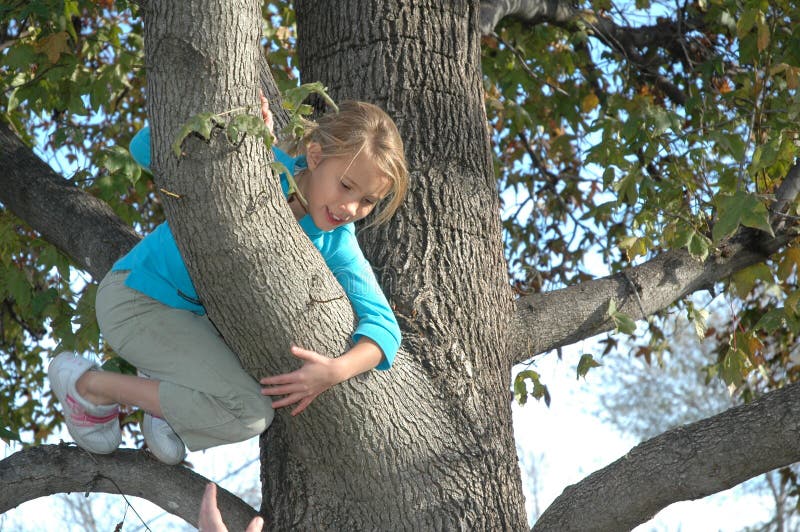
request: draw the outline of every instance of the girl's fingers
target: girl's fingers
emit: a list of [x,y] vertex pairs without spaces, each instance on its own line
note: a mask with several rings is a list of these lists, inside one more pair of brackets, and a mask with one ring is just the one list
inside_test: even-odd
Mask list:
[[264,385],[274,385],[289,384],[293,383],[297,381],[297,376],[296,372],[289,373],[271,376],[262,378],[259,382]]
[[298,402],[302,400],[302,394],[295,393],[276,401],[274,401],[272,405],[273,409],[276,409],[291,405]]
[[298,384],[290,384],[292,385],[275,386],[267,388],[262,388],[261,393],[264,395],[274,396],[277,395],[286,395],[296,393],[303,393],[306,387],[302,385]]
[[308,396],[301,400],[299,404],[291,413],[292,417],[297,415],[304,411],[313,400],[317,396]]
[[321,355],[313,351],[305,349],[295,345],[290,348],[291,353],[299,358],[306,360],[311,360],[320,357]]

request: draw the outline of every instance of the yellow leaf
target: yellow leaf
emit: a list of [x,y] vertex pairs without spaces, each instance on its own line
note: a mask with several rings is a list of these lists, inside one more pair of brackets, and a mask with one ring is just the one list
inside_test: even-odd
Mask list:
[[290,29],[285,26],[281,26],[277,29],[276,33],[276,37],[281,41],[285,41],[289,39],[290,35]]
[[582,112],[587,113],[596,108],[599,103],[599,98],[592,92],[584,97],[581,104]]
[[791,90],[797,89],[800,84],[798,82],[798,73],[800,73],[800,68],[796,67],[789,67],[786,71],[787,88]]
[[61,54],[69,50],[67,42],[69,35],[65,30],[48,36],[42,39],[37,43],[36,48],[38,52],[46,54],[50,63],[56,64]]
[[792,273],[796,266],[800,265],[800,247],[788,247],[783,253],[778,266],[778,277],[782,280],[787,280]]
[[759,52],[764,51],[768,45],[770,40],[770,32],[768,26],[764,20],[760,19],[757,25],[757,44]]
[[800,291],[795,291],[788,295],[785,301],[784,306],[785,310],[789,310],[796,315],[798,311],[798,303],[800,303]]

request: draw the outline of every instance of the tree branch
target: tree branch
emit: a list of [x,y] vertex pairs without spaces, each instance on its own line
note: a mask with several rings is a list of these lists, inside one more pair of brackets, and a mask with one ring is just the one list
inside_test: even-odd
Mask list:
[[[649,520],[659,511],[674,502],[697,499],[729,488],[758,475],[800,460],[800,442],[797,437],[800,426],[800,382],[770,393],[753,402],[736,407],[710,418],[671,430],[638,445],[618,460],[566,489],[550,506],[536,523],[532,530],[629,530]],[[581,511],[574,511],[579,503]]]
[[[184,467],[165,465],[143,451],[119,450],[110,455],[93,455],[77,447],[62,444],[33,447],[13,454],[0,462],[0,514],[30,500],[59,493],[73,492],[123,494],[143,498],[196,526],[201,501],[208,479]],[[218,491],[218,505],[230,530],[243,530],[257,513],[251,506],[221,487]]]
[[689,48],[701,55],[706,53],[705,49],[692,43],[686,48],[675,45],[680,41],[685,41],[687,32],[697,29],[695,24],[684,21],[666,21],[650,26],[634,27],[620,26],[611,19],[591,11],[577,9],[569,2],[561,0],[493,0],[481,2],[480,19],[481,32],[485,35],[490,35],[499,21],[506,17],[513,17],[532,26],[544,23],[548,23],[571,30],[586,29],[635,66],[675,103],[684,106],[686,97],[683,91],[676,85],[658,72],[657,66],[643,56],[641,50],[657,47],[664,48],[684,64],[688,61],[687,52]]
[[[613,275],[547,293],[532,294],[518,299],[514,346],[511,363],[520,362],[534,355],[568,345],[615,328],[606,313],[610,299],[615,300],[618,309],[638,320],[664,309],[686,296],[699,290],[713,288],[714,284],[740,270],[762,261],[795,239],[795,235],[786,229],[784,216],[775,215],[773,225],[785,229],[774,238],[765,238],[766,234],[744,227],[713,256],[702,263],[693,258],[683,249],[668,251],[643,264]],[[785,178],[772,209],[782,208],[795,198],[800,190],[800,166],[795,165]]]
[[96,279],[102,278],[118,258],[129,250],[139,239],[134,230],[123,222],[107,204],[71,184],[40,159],[5,123],[0,122],[0,178],[0,203],[42,235],[42,237],[70,257],[76,266],[87,271]]
[[[121,220],[106,203],[70,183],[37,156],[11,129],[8,124],[0,121],[0,179],[0,203],[35,230],[47,241],[69,256],[75,266],[88,272],[97,280],[102,279],[117,259],[129,251],[141,238],[135,231]],[[279,93],[271,75],[267,61],[262,56],[258,66],[261,88],[270,101],[277,131],[288,122],[288,114],[282,107]]]

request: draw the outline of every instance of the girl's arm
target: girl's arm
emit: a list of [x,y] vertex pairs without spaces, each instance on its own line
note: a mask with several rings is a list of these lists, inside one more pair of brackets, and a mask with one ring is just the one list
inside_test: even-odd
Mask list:
[[294,372],[262,379],[261,383],[270,386],[261,390],[264,395],[287,395],[272,404],[276,408],[298,403],[291,415],[299,414],[321,393],[336,384],[373,368],[387,369],[391,366],[401,341],[400,329],[392,311],[372,271],[371,267],[362,254],[351,228],[344,228],[335,235],[339,239],[321,250],[328,266],[344,289],[358,319],[357,327],[353,335],[354,347],[339,357],[332,358],[297,347],[292,347],[292,353],[304,362],[303,366]]
[[383,359],[383,353],[376,343],[363,336],[352,348],[340,357],[332,358],[295,346],[291,347],[291,353],[303,361],[303,367],[290,373],[264,378],[259,382],[267,387],[262,388],[262,394],[272,396],[281,395],[286,396],[273,402],[273,408],[279,408],[298,403],[291,413],[293,416],[300,413],[320,394],[331,387],[350,378],[374,368]]

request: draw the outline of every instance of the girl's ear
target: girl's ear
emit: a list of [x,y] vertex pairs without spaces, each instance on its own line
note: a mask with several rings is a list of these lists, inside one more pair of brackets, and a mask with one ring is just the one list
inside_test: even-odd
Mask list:
[[306,156],[308,168],[313,171],[321,162],[322,160],[322,149],[320,144],[316,142],[309,142],[306,147]]

